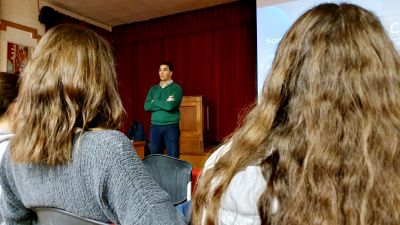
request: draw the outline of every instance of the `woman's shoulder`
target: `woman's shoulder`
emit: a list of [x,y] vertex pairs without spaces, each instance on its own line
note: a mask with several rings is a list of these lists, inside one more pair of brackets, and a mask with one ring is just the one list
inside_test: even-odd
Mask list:
[[213,167],[216,163],[224,154],[230,150],[231,143],[228,143],[221,146],[209,156],[204,165],[203,170],[204,171],[205,171]]
[[[249,165],[242,170],[236,173],[232,179],[227,191],[227,193],[231,193],[234,195],[240,196],[241,194],[246,193],[246,190],[251,191],[252,188],[255,188],[255,190],[262,190],[266,188],[266,183],[263,175],[262,174],[261,167],[257,165]],[[214,152],[207,160],[204,166],[204,171],[211,169],[218,161],[222,156],[229,153],[231,145],[230,143],[223,145]]]
[[[212,153],[205,163],[204,167],[204,171],[206,171],[212,168],[218,161],[222,156],[226,154],[230,154],[229,152],[231,147],[231,143],[227,143],[218,148],[214,153]],[[256,165],[250,165],[246,167],[245,166],[244,170],[240,171],[236,174],[232,180],[233,181],[239,178],[242,179],[253,178],[259,178],[257,177],[263,178],[263,177],[260,166]],[[258,180],[262,182],[259,182],[256,180],[256,183],[266,184],[265,183],[264,179]]]
[[80,135],[79,133],[75,136],[74,145],[73,156],[76,161],[83,160],[82,162],[87,162],[89,161],[97,165],[108,166],[113,166],[113,168],[117,165],[121,167],[127,166],[134,167],[138,166],[140,159],[135,152],[131,142],[124,134],[118,131],[114,130],[96,130],[92,131],[86,131]]
[[129,140],[126,136],[126,135],[121,132],[117,130],[105,130],[99,129],[97,130],[93,130],[85,131],[83,134],[84,137],[88,139],[96,140],[113,141],[129,141]]
[[[257,203],[259,198],[266,188],[266,182],[262,174],[260,166],[256,165],[249,165],[234,175],[228,186],[227,190],[221,200],[221,204],[219,220],[225,224],[259,224],[260,222],[258,214],[258,208]],[[231,146],[230,142],[217,149],[208,159],[205,164],[204,170],[211,169],[224,154],[230,154],[229,151]]]
[[120,136],[121,135],[123,136],[124,134],[118,130],[110,129],[96,128],[92,128],[83,132],[86,134],[90,134],[105,135],[116,135]]
[[[79,143],[79,148],[89,148],[95,150],[108,151],[115,152],[119,150],[131,150],[132,147],[131,142],[127,136],[119,131],[115,130],[92,130],[90,131],[86,131],[81,135],[78,133],[75,138],[75,143]],[[82,139],[79,141],[77,140]]]

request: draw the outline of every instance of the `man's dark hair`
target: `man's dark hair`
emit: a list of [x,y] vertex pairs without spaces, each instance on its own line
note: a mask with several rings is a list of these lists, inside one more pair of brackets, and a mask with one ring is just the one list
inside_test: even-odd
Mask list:
[[174,68],[172,63],[167,61],[163,61],[165,62],[160,63],[160,67],[162,65],[167,65],[168,66],[170,71],[174,71]]

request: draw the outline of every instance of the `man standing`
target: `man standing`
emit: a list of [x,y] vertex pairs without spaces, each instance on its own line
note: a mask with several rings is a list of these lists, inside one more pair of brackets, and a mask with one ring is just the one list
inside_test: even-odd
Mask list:
[[179,129],[180,113],[179,109],[182,98],[182,88],[172,80],[173,66],[170,62],[164,62],[160,64],[159,71],[160,83],[151,87],[147,95],[144,105],[144,110],[152,112],[150,134],[150,154],[162,154],[165,146],[167,149],[168,155],[179,159],[179,141],[180,131]]

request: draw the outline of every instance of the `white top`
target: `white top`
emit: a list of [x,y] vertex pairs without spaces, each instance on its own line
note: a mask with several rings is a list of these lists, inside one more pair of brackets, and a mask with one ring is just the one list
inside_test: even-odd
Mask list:
[[2,159],[3,155],[7,148],[9,143],[10,143],[10,141],[14,135],[15,134],[8,133],[0,130],[0,160]]
[[[221,207],[219,211],[218,220],[218,225],[260,225],[261,223],[258,213],[258,208],[257,203],[261,195],[265,190],[266,186],[266,182],[262,174],[260,166],[249,166],[237,173],[232,179],[225,193],[221,199]],[[204,171],[212,168],[221,156],[228,152],[230,148],[230,143],[221,147],[210,156],[206,162],[204,167]],[[277,201],[274,201],[273,208],[277,210]],[[204,211],[202,224],[204,224],[206,209]],[[215,186],[217,181],[215,177],[212,182]]]

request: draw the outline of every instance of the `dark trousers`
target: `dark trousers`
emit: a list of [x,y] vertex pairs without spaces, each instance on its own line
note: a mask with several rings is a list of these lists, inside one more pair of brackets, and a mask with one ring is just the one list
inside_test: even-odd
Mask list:
[[179,158],[179,139],[180,135],[179,124],[165,125],[156,125],[152,124],[150,130],[150,153],[153,154],[163,154],[164,147],[165,148],[166,148],[169,156],[176,157],[174,158]]

